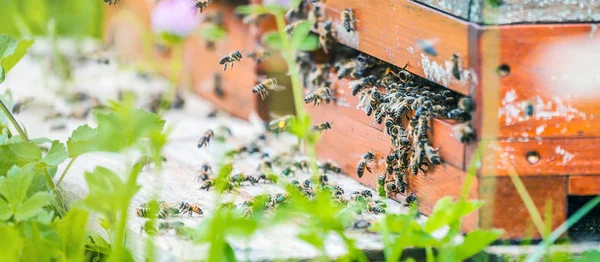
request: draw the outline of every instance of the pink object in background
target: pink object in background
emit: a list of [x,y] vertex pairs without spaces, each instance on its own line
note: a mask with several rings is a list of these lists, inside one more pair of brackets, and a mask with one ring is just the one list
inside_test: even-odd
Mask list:
[[184,38],[188,36],[195,31],[199,24],[199,15],[194,6],[194,2],[191,0],[161,0],[154,8],[152,12],[151,21],[152,30],[158,34],[167,34]]

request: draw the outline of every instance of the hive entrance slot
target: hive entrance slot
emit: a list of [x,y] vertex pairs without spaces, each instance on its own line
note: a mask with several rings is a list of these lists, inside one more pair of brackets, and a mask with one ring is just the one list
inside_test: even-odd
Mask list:
[[[568,235],[572,240],[577,242],[592,241],[600,241],[600,206],[596,206],[586,215],[571,227],[568,231]],[[584,205],[596,196],[568,196],[568,217],[570,217],[578,210]]]

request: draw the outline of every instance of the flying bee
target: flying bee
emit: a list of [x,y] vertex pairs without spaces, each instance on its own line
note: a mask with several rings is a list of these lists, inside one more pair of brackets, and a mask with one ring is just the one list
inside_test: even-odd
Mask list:
[[453,54],[452,57],[452,62],[453,66],[452,69],[452,73],[455,79],[460,80],[461,80],[460,67],[460,59],[458,55],[457,54]]
[[296,167],[297,170],[301,170],[301,171],[305,170],[308,171],[309,165],[308,161],[306,160],[301,160],[293,163],[294,167]]
[[437,165],[441,164],[441,160],[439,154],[438,155],[439,148],[435,149],[431,146],[427,144],[425,144],[424,147],[425,155],[430,162],[435,165]]
[[293,115],[287,115],[270,121],[269,124],[269,129],[272,130],[277,133],[280,133],[287,130],[288,129],[291,122],[294,117]]
[[21,113],[23,110],[34,102],[34,98],[32,97],[23,97],[25,98],[21,99],[14,104],[12,108],[12,113],[15,114]]
[[327,54],[328,52],[333,46],[335,42],[335,36],[333,32],[333,25],[331,21],[327,21],[321,30],[319,30],[319,43],[324,52]]
[[285,87],[278,85],[277,80],[274,78],[269,78],[265,80],[256,85],[252,88],[252,92],[260,95],[262,100],[264,100],[270,91],[274,91],[276,92],[281,91],[285,89]]
[[224,71],[226,71],[228,63],[229,65],[230,63],[232,69],[235,61],[240,62],[240,61],[242,58],[242,54],[240,51],[236,50],[222,57],[219,62],[220,65],[224,65]]
[[462,143],[468,143],[475,140],[476,136],[475,132],[471,125],[471,122],[466,122],[459,124],[455,125],[452,129],[453,129],[454,137],[459,141]]
[[211,2],[211,0],[195,0],[194,3],[194,7],[199,10],[201,14],[205,8],[206,9]]
[[205,181],[203,185],[200,188],[200,190],[204,190],[208,191],[213,185],[213,181],[212,180],[209,180]]
[[375,84],[377,80],[377,76],[373,75],[369,75],[369,76],[361,78],[362,79],[355,80],[349,83],[349,87],[352,91],[352,95],[355,96],[357,95],[359,91],[367,86],[371,85],[371,86]]
[[313,126],[313,130],[320,132],[322,132],[326,130],[331,129],[331,122],[328,122],[326,121]]
[[215,95],[219,98],[223,98],[225,95],[225,90],[223,89],[222,82],[222,78],[220,74],[218,73],[214,73],[213,78],[214,91]]
[[348,8],[347,8],[342,12],[341,17],[343,21],[344,28],[345,28],[347,32],[352,32],[356,30],[356,26],[355,24],[356,22],[354,17],[354,13],[352,9]]
[[269,57],[272,54],[270,49],[264,49],[262,50],[258,50],[248,53],[247,52],[247,57],[252,59],[256,61],[257,64],[260,64],[264,59]]
[[458,105],[460,109],[462,109],[467,112],[471,112],[475,110],[475,103],[471,97],[465,96],[467,97],[461,97],[458,102]]
[[371,152],[367,152],[359,161],[357,165],[357,174],[360,179],[363,176],[365,169],[370,173],[373,173],[368,165],[371,161],[373,161],[375,157],[373,153]]
[[258,183],[258,179],[255,177],[250,175],[246,175],[242,173],[240,173],[231,177],[230,179],[234,184],[238,185],[242,185],[243,182],[248,182],[254,185],[257,183]]
[[312,103],[313,101],[314,105],[319,105],[321,101],[326,101],[328,104],[330,100],[331,102],[331,89],[327,86],[323,86],[305,96],[303,101],[307,104]]
[[197,146],[199,148],[203,147],[204,146],[208,146],[208,145],[210,141],[214,136],[214,132],[210,129],[209,128],[199,140]]
[[187,214],[191,216],[194,213],[201,215],[203,214],[203,212],[199,206],[185,202],[180,202],[178,206],[178,208],[181,214],[183,215]]
[[110,6],[111,5],[115,5],[121,0],[104,0],[104,3],[106,3]]
[[324,174],[325,174],[329,171],[331,171],[335,173],[340,173],[342,172],[341,168],[334,163],[330,161],[326,161],[328,162],[323,163],[318,167],[321,169],[322,169]]

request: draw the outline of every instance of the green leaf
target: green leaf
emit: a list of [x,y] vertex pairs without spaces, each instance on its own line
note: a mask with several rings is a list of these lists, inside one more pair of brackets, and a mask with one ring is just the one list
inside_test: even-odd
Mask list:
[[440,228],[460,221],[460,219],[470,213],[479,208],[483,203],[479,201],[472,201],[460,200],[454,203],[452,203],[451,197],[444,197],[437,202],[425,225],[425,232],[431,233]]
[[41,212],[45,210],[42,208],[50,204],[53,198],[52,194],[48,192],[38,192],[21,204],[18,208],[15,214],[15,219],[18,221],[23,221],[35,216]]
[[22,252],[25,240],[20,234],[17,228],[1,223],[0,224],[0,241],[0,254],[2,254],[2,260],[9,261],[23,261]]
[[19,143],[0,145],[0,165],[0,175],[5,174],[9,169],[15,165],[21,167],[29,163],[34,162],[40,160],[42,156],[40,148],[32,142],[19,142]]
[[7,74],[27,52],[27,49],[33,45],[34,40],[24,40],[18,41],[8,35],[0,34],[0,62],[1,66],[4,70],[3,75]]
[[319,40],[317,36],[312,34],[311,34],[304,38],[302,42],[301,42],[294,46],[299,50],[304,51],[313,51],[319,48]]
[[43,158],[42,162],[43,162],[47,165],[53,167],[55,167],[64,162],[67,158],[67,151],[65,146],[60,141],[56,140],[52,142],[52,145],[47,155]]
[[298,237],[302,240],[308,243],[314,247],[320,250],[324,247],[324,238],[313,231],[309,232],[304,232],[299,234]]
[[246,15],[252,15],[250,14],[260,15],[269,13],[269,9],[265,6],[256,4],[251,4],[253,5],[248,5],[238,6],[235,11],[236,13]]
[[303,42],[310,32],[312,25],[313,27],[313,22],[306,20],[302,20],[304,21],[299,21],[292,32],[292,42],[293,46],[297,46],[302,42]]
[[84,206],[90,210],[103,214],[106,214],[108,219],[110,220],[118,208],[123,192],[126,192],[125,184],[120,178],[120,177],[110,170],[103,167],[96,167],[94,171],[85,173],[85,178],[89,188],[89,194],[83,201]]
[[31,139],[29,140],[37,145],[48,143],[52,143],[54,141],[48,138],[42,137],[41,138],[37,138]]
[[262,41],[264,44],[270,48],[275,49],[282,49],[283,47],[281,36],[278,32],[274,31],[276,32],[270,32],[263,35]]
[[574,262],[593,262],[600,261],[600,251],[593,249],[589,250],[587,250],[582,253],[580,257],[574,260]]
[[53,222],[53,228],[55,229],[60,241],[61,250],[63,251],[67,261],[83,261],[85,249],[87,233],[88,212],[78,209],[71,209],[63,219]]
[[207,25],[200,28],[200,36],[205,39],[211,41],[217,41],[223,39],[227,36],[227,32],[223,27],[216,24],[210,23],[212,24],[207,24]]
[[455,260],[463,261],[472,256],[478,253],[497,239],[503,234],[503,230],[492,230],[486,231],[478,229],[467,234],[462,244],[456,248]]
[[0,199],[0,221],[5,221],[12,217],[13,213],[9,206],[9,205],[6,201],[1,198]]
[[0,194],[2,194],[10,205],[11,205],[14,211],[16,211],[16,206],[21,203],[25,200],[27,190],[31,182],[33,177],[33,173],[29,172],[22,172],[21,168],[14,166],[8,171],[7,177],[0,177]]
[[225,242],[223,246],[224,248],[223,253],[224,251],[225,261],[231,262],[233,262],[237,261],[236,258],[234,250],[228,242]]
[[4,69],[0,66],[0,84],[4,82],[5,80],[5,73]]
[[94,143],[94,139],[98,134],[97,130],[92,128],[86,124],[87,125],[80,126],[75,130],[73,132],[67,142],[68,152],[68,156],[72,158],[78,156],[87,152],[97,151],[101,151],[102,149],[101,145]]

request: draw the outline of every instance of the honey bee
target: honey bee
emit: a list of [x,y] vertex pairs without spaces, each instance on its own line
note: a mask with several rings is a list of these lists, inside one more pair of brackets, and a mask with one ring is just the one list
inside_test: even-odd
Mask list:
[[462,143],[467,143],[471,142],[475,140],[476,136],[475,132],[471,125],[471,121],[455,125],[452,129],[454,134],[455,138]]
[[222,78],[220,74],[218,73],[214,73],[213,78],[214,91],[215,95],[219,98],[223,98],[225,95],[225,90],[223,89],[222,82]]
[[361,78],[362,79],[355,80],[349,83],[349,87],[352,91],[352,95],[355,96],[357,95],[359,91],[367,86],[371,85],[371,86],[376,84],[377,80],[377,76],[373,75],[369,75],[369,76]]
[[49,114],[44,117],[44,121],[48,121],[51,120],[65,117],[65,115],[63,113],[59,112],[50,112]]
[[307,104],[313,102],[315,106],[320,104],[321,101],[326,101],[328,104],[330,100],[331,102],[331,89],[327,86],[323,86],[305,96],[303,101]]
[[326,121],[313,126],[313,130],[320,132],[322,132],[326,130],[331,129],[331,122],[328,122]]
[[456,108],[454,109],[449,111],[446,116],[449,120],[450,119],[458,121],[467,121],[471,120],[471,116],[468,112],[461,108]]
[[226,151],[226,156],[228,156],[232,157],[248,151],[248,150],[247,146],[240,146],[238,147],[227,152]]
[[246,175],[242,173],[240,173],[235,175],[230,178],[231,182],[232,182],[237,185],[242,185],[243,182],[249,182],[253,185],[256,185],[254,184],[258,183],[258,179],[255,177],[250,175]]
[[106,3],[110,6],[111,5],[115,5],[121,0],[104,0],[104,3]]
[[458,55],[457,54],[453,54],[452,57],[452,61],[453,65],[452,69],[452,73],[455,79],[460,80],[461,80],[460,67],[460,60]]
[[387,174],[391,175],[393,172],[396,165],[397,159],[398,161],[398,156],[396,151],[395,151],[391,153],[386,157],[386,170]]
[[281,91],[285,89],[285,87],[278,85],[277,80],[274,78],[269,78],[265,80],[256,85],[252,88],[252,92],[256,94],[259,94],[262,100],[264,100],[270,91],[274,91],[276,92]]
[[376,158],[372,152],[367,152],[359,161],[357,165],[357,174],[360,179],[363,176],[365,169],[370,173],[373,173],[368,165],[368,164]]
[[410,192],[412,193],[407,197],[406,198],[406,202],[405,206],[411,206],[416,205],[418,204],[418,200],[416,196],[415,197],[414,192]]
[[200,148],[204,146],[208,146],[208,145],[210,141],[214,136],[214,132],[210,129],[208,129],[200,139],[198,142],[197,147]]
[[322,169],[324,174],[325,174],[329,171],[331,171],[335,173],[340,173],[342,172],[341,168],[332,162],[330,161],[326,161],[328,162],[323,163],[318,167],[321,169]]
[[403,126],[399,125],[394,125],[390,131],[391,131],[392,140],[393,144],[397,147],[404,147],[409,145],[410,141],[406,132]]
[[341,15],[341,17],[343,21],[344,28],[345,28],[347,32],[352,32],[356,30],[356,26],[355,24],[356,22],[354,17],[354,13],[352,9],[348,8],[347,8],[345,9],[344,9]]
[[263,60],[268,57],[271,56],[271,50],[269,49],[265,49],[267,50],[258,50],[248,53],[247,52],[247,57],[252,59],[256,61],[257,64],[260,64],[262,61]]
[[264,181],[262,182],[268,183],[266,182],[273,183],[277,183],[278,179],[278,178],[276,175],[272,174],[266,175],[263,173],[262,173],[257,176],[257,182]]
[[353,229],[366,229],[370,227],[372,223],[364,219],[360,219],[353,223]]
[[236,50],[222,57],[219,62],[220,65],[224,65],[224,70],[225,72],[229,63],[231,66],[232,69],[235,61],[240,62],[240,61],[242,58],[242,53],[239,51]]
[[295,173],[294,170],[293,170],[289,167],[287,167],[282,170],[282,175],[288,177],[294,174]]
[[346,63],[342,65],[337,66],[336,69],[338,77],[338,79],[342,79],[344,78],[351,77],[355,72],[359,70],[359,65],[357,61],[353,60]]
[[468,97],[463,97],[459,99],[458,104],[459,108],[467,112],[471,112],[475,110],[475,103],[472,98]]
[[289,198],[286,194],[278,193],[276,195],[272,196],[269,197],[268,206],[269,207],[274,208],[285,203]]
[[300,160],[302,161],[297,161],[293,163],[294,167],[296,167],[297,170],[301,170],[302,171],[306,169],[307,172],[308,170],[309,164],[307,160]]
[[[138,217],[142,217],[147,218],[150,216],[150,208],[147,204],[143,204],[136,208],[136,214]],[[157,216],[159,218],[166,218],[169,214],[167,207],[166,209],[166,204],[161,204],[158,211]]]
[[195,0],[194,2],[194,6],[195,8],[200,10],[200,13],[202,13],[204,9],[208,7],[208,6],[211,2],[211,0]]
[[180,213],[184,215],[187,214],[191,216],[194,213],[201,215],[203,214],[203,212],[199,206],[185,202],[180,202],[178,206]]
[[275,131],[276,133],[280,133],[287,130],[289,127],[291,120],[295,117],[292,115],[288,115],[275,119],[269,122],[269,129]]
[[12,113],[15,114],[21,113],[23,110],[34,102],[34,98],[32,97],[23,97],[25,98],[21,99],[14,104],[12,108]]
[[301,186],[306,190],[308,190],[312,189],[312,181],[309,179],[305,179],[307,180],[304,180]]
[[384,213],[386,212],[384,207],[380,206],[380,205],[373,202],[369,202],[367,206],[367,210],[376,214]]
[[533,116],[534,112],[534,106],[533,102],[529,101],[525,104],[524,111],[526,116],[529,117]]
[[209,179],[209,177],[212,173],[212,168],[211,166],[207,164],[203,164],[198,172],[200,174],[197,176],[197,180],[200,181],[200,180],[205,181]]
[[321,30],[319,30],[319,42],[321,47],[326,54],[328,53],[328,49],[329,51],[333,46],[335,42],[335,37],[333,31],[333,25],[331,21],[327,21]]
[[329,78],[330,66],[329,64],[325,63],[323,64],[316,64],[312,67],[311,72],[309,78],[311,82],[314,86],[321,86]]
[[320,175],[319,178],[319,184],[322,186],[327,185],[329,180],[327,175],[323,174],[325,175]]
[[213,181],[212,180],[209,180],[205,181],[203,185],[200,188],[200,190],[204,190],[208,191],[213,185]]
[[309,14],[309,20],[313,21],[314,23],[314,29],[316,29],[318,28],[318,24],[323,16],[321,8],[322,8],[320,5],[313,3],[313,7],[310,13]]
[[179,221],[166,221],[159,223],[159,227],[158,225],[159,230],[163,231],[168,230],[174,230],[178,231],[182,229],[185,225],[183,222]]
[[425,154],[428,159],[432,164],[437,165],[441,164],[441,160],[439,154],[438,155],[439,148],[435,149],[431,146],[427,144],[424,145],[425,153]]

